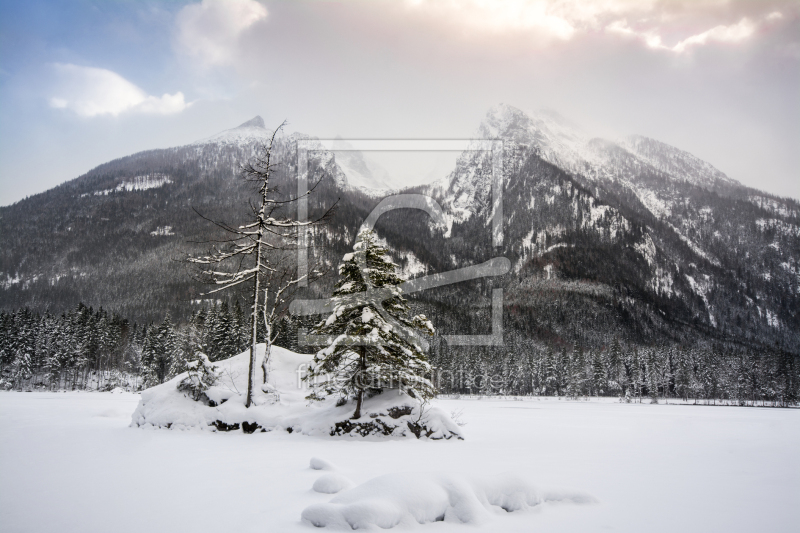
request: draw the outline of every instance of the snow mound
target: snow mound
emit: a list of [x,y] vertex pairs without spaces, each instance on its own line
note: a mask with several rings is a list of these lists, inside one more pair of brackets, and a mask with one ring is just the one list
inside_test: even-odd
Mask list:
[[590,496],[578,493],[540,492],[521,479],[511,476],[502,476],[486,479],[470,479],[457,475],[429,473],[397,473],[380,476],[336,496],[327,503],[312,505],[303,510],[301,516],[303,521],[317,527],[329,527],[338,529],[387,528],[443,521],[453,523],[482,524],[493,515],[527,510],[546,502],[592,503],[594,499]]
[[314,470],[335,470],[335,467],[330,463],[322,459],[316,457],[312,457],[310,461],[310,468]]
[[[249,409],[245,407],[249,358],[249,351],[225,360],[211,363],[219,377],[216,383],[195,398],[178,387],[189,376],[185,372],[169,381],[141,392],[140,401],[132,416],[131,426],[147,428],[200,429],[215,431],[241,431],[248,433],[282,430],[310,435],[361,437],[412,437],[433,439],[463,439],[462,431],[443,410],[423,404],[396,390],[388,390],[364,401],[361,419],[351,419],[355,408],[353,400],[339,406],[335,398],[311,403],[305,398],[310,392],[300,378],[308,368],[313,356],[274,346],[270,350],[268,383],[263,387],[255,386],[254,403]],[[260,344],[256,353],[257,377],[261,377],[261,364],[265,356],[265,346]]]
[[315,492],[327,494],[334,494],[343,490],[351,488],[353,485],[349,479],[339,474],[325,474],[316,480],[312,487]]

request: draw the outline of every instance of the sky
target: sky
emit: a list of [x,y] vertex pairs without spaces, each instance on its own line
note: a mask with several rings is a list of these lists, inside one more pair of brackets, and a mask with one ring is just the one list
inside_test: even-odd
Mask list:
[[695,154],[742,183],[775,194],[800,198],[800,3],[796,0],[634,0],[443,0],[299,1],[203,0],[199,2],[138,0],[0,1],[0,205],[7,205],[76,177],[102,163],[143,150],[186,144],[235,126],[259,114],[270,127],[286,119],[290,129],[323,138],[470,138],[489,108],[501,102],[526,110],[553,109],[597,135],[612,139],[630,134],[646,135]]

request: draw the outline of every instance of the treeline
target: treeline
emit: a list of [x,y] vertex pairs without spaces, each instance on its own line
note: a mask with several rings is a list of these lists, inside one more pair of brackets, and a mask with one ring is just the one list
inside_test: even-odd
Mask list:
[[677,399],[707,404],[723,401],[727,404],[777,406],[783,407],[796,406],[800,397],[800,366],[797,355],[781,350],[754,350],[731,346],[700,343],[692,346],[666,345],[649,347],[625,346],[615,339],[607,347],[585,348],[576,342],[572,347],[532,346],[523,351],[498,351],[482,347],[455,349],[440,346],[432,358],[437,368],[435,378],[439,392],[446,394],[537,395],[577,398],[595,396],[618,397],[627,401],[647,401],[656,403],[661,399]]
[[248,319],[237,302],[231,307],[226,301],[193,314],[186,324],[175,324],[168,315],[160,324],[139,325],[101,308],[96,310],[81,304],[72,310],[59,316],[48,313],[41,315],[26,308],[12,313],[0,312],[0,388],[18,390],[111,390],[118,387],[128,390],[140,390],[163,382],[186,370],[186,364],[197,357],[198,351],[206,354],[211,361],[225,359],[245,350],[247,346]]
[[[726,402],[741,405],[797,406],[800,399],[800,364],[797,355],[778,349],[753,349],[734,345],[699,341],[683,346],[676,343],[651,346],[625,343],[616,338],[604,346],[539,342],[509,330],[504,346],[452,347],[435,337],[430,356],[435,368],[434,381],[440,394],[461,394],[581,397],[617,397],[630,401],[656,401],[673,398],[704,403]],[[194,313],[187,322],[176,325],[168,315],[163,322],[140,325],[102,309],[95,310],[82,304],[59,316],[35,313],[26,308],[13,313],[0,312],[0,388],[19,390],[140,390],[162,383],[185,371],[187,363],[197,358],[198,351],[217,362],[247,350],[249,317],[238,303],[222,302]],[[297,345],[297,327],[308,328],[314,320],[281,321],[277,344],[301,352],[311,348]]]

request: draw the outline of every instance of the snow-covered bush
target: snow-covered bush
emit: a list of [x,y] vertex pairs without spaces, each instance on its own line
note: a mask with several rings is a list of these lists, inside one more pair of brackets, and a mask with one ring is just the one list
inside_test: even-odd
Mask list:
[[208,405],[215,406],[216,402],[210,400],[206,393],[211,387],[217,384],[220,371],[215,368],[206,355],[202,353],[198,353],[196,359],[187,363],[187,376],[178,383],[177,389],[196,401],[200,401]]

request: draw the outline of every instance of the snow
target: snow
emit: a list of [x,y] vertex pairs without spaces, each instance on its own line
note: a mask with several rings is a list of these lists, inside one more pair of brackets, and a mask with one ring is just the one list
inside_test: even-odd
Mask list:
[[697,255],[705,259],[711,263],[716,266],[721,266],[719,261],[714,257],[707,253],[702,249],[693,241],[684,235],[677,227],[670,223],[665,221],[666,223],[687,246]]
[[657,218],[663,218],[671,215],[671,209],[668,203],[663,200],[653,191],[644,187],[638,187],[631,185],[631,189],[650,212]]
[[760,231],[774,230],[777,235],[784,235],[792,237],[800,237],[800,226],[788,223],[778,219],[766,219],[760,218],[755,221]]
[[494,514],[501,514],[530,509],[547,501],[571,501],[577,503],[588,503],[594,501],[590,496],[579,494],[541,494],[522,479],[508,475],[479,480],[456,475],[442,474],[395,473],[378,477],[335,497],[328,503],[316,504],[304,509],[302,516],[303,520],[317,527],[330,527],[340,529],[364,529],[374,526],[385,530],[400,525],[409,526],[434,522],[444,522],[456,524],[483,524]]
[[573,401],[537,399],[523,401],[483,400],[436,400],[435,405],[448,412],[462,408],[469,432],[466,441],[332,439],[278,431],[263,433],[188,431],[144,431],[127,426],[140,396],[127,393],[30,393],[0,392],[0,514],[3,531],[159,532],[310,532],[312,528],[301,521],[303,511],[315,505],[327,505],[350,491],[331,496],[311,490],[318,478],[332,472],[309,469],[310,457],[322,458],[359,487],[374,480],[384,495],[400,476],[418,474],[420,491],[434,490],[441,480],[452,479],[472,491],[502,492],[482,480],[508,480],[512,472],[521,484],[538,487],[542,496],[560,491],[591,495],[598,503],[581,505],[546,502],[529,509],[507,513],[485,508],[483,525],[472,527],[448,521],[395,529],[449,533],[473,531],[530,532],[583,532],[603,531],[663,533],[684,532],[792,532],[800,519],[797,481],[800,477],[800,410],[676,405],[626,404],[608,400]]
[[264,143],[270,140],[272,132],[258,125],[243,125],[236,128],[229,129],[208,138],[194,142],[191,146],[201,146],[209,144],[217,144],[223,146],[227,146],[244,147],[258,143]]
[[309,467],[314,470],[334,470],[337,468],[326,460],[316,457],[312,457],[310,461]]
[[150,232],[150,236],[172,236],[176,234],[172,231],[174,227],[170,226],[163,226],[157,227],[155,231]]
[[349,186],[370,195],[387,195],[400,188],[393,183],[392,178],[388,171],[366,154],[353,148],[346,140],[336,139],[331,146],[331,150],[335,157],[336,163],[345,175]]
[[397,254],[402,256],[403,265],[401,269],[402,277],[406,279],[412,279],[427,272],[427,267],[424,263],[420,261],[416,255],[412,252],[408,251]]
[[788,201],[768,197],[759,195],[750,195],[748,199],[753,204],[758,206],[779,216],[796,218],[800,215],[797,209],[791,209]]
[[655,244],[650,236],[649,232],[645,232],[642,241],[635,244],[634,248],[647,262],[651,267],[655,265],[655,259],[657,250]]
[[[117,192],[126,192],[147,190],[155,188],[159,188],[165,185],[173,183],[169,176],[163,174],[155,173],[153,174],[138,176],[125,180],[118,184],[115,188],[96,191],[92,194],[96,196],[102,196]],[[80,196],[87,196],[87,193]]]
[[738,185],[738,182],[732,179],[708,163],[687,152],[652,139],[638,135],[632,135],[620,141],[619,144],[642,160],[659,170],[670,173],[673,177],[686,180],[697,185],[708,186],[720,182]]
[[347,478],[339,474],[331,473],[322,476],[315,481],[311,489],[316,492],[326,494],[334,494],[340,492],[353,486],[352,482]]
[[[296,353],[273,345],[269,360],[269,385],[263,390],[256,387],[253,407],[245,408],[245,393],[247,386],[249,351],[213,364],[220,375],[219,382],[204,392],[207,398],[213,401],[214,405],[194,400],[178,389],[178,384],[188,377],[185,372],[167,382],[143,391],[139,404],[131,417],[131,427],[180,430],[193,429],[212,431],[234,427],[244,427],[244,423],[256,424],[255,431],[265,432],[280,430],[315,436],[330,436],[335,432],[348,438],[361,438],[358,427],[336,431],[337,423],[344,421],[386,430],[390,438],[414,438],[413,424],[423,426],[424,438],[439,439],[461,438],[461,430],[444,411],[436,408],[420,408],[417,402],[398,390],[388,390],[364,401],[361,418],[354,420],[350,419],[355,409],[354,400],[342,405],[337,405],[338,398],[330,398],[320,402],[309,402],[306,398],[310,392],[307,382],[301,380],[310,367],[312,355]],[[266,348],[261,343],[256,350],[256,365],[259,375]],[[375,315],[365,307],[363,318],[365,323],[370,321]],[[408,410],[405,414],[393,415],[394,408]],[[379,438],[376,430],[369,437]]]
[[687,274],[684,274],[692,289],[703,301],[708,314],[709,321],[714,328],[718,325],[712,312],[712,308],[709,303],[707,295],[711,291],[710,278],[706,275],[704,281],[698,282],[694,277]]

